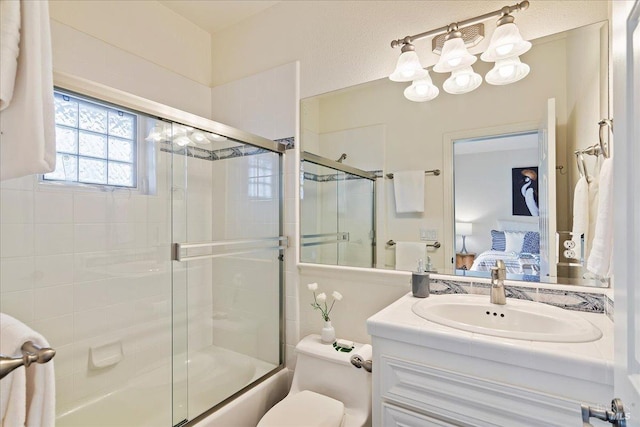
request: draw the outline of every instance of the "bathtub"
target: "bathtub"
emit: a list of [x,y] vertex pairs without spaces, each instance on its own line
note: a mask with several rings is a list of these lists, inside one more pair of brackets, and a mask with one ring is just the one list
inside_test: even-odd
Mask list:
[[[170,427],[181,422],[188,415],[189,419],[197,419],[197,426],[208,427],[253,427],[264,413],[274,404],[286,395],[288,384],[287,370],[283,369],[209,415],[201,415],[236,391],[252,383],[278,367],[275,365],[219,347],[212,346],[195,353],[188,361],[188,381],[177,373],[175,382],[171,383],[171,371],[168,362],[128,382],[126,386],[92,399],[86,399],[59,412],[56,421],[57,427]],[[172,406],[172,389],[177,392]],[[172,421],[172,409],[174,405],[176,417]]]

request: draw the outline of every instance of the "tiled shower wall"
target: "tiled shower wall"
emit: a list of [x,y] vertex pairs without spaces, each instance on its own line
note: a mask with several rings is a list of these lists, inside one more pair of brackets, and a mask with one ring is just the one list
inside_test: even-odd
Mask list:
[[[142,194],[133,190],[102,191],[98,188],[91,188],[43,183],[33,176],[2,182],[0,186],[0,252],[0,310],[19,319],[44,335],[57,351],[55,365],[58,407],[63,408],[76,401],[103,394],[120,386],[129,379],[148,372],[168,361],[171,354],[171,306],[170,233],[169,154],[157,152],[157,170],[158,186],[156,194]],[[121,344],[124,357],[117,364],[104,368],[94,367],[99,361],[90,359],[90,348],[96,351],[112,345],[117,350]],[[145,354],[152,350],[157,355],[151,363]]]

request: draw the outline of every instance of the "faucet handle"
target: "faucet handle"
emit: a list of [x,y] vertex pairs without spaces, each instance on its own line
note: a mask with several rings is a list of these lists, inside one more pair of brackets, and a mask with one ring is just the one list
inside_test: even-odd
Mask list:
[[491,278],[492,282],[495,280],[499,280],[499,268],[497,267],[491,267]]

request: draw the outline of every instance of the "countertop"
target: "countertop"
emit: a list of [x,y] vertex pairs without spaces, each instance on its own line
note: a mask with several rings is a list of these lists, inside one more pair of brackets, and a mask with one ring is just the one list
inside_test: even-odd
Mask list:
[[[613,322],[604,314],[573,311],[599,328],[604,335],[597,341],[582,343],[564,343],[542,342],[503,338],[468,332],[437,324],[422,318],[412,312],[412,305],[421,300],[409,293],[372,316],[367,321],[367,332],[375,338],[379,337],[472,357],[490,360],[530,369],[539,369],[547,372],[594,382],[604,385],[613,385]],[[428,298],[438,298],[438,295],[432,295]]]

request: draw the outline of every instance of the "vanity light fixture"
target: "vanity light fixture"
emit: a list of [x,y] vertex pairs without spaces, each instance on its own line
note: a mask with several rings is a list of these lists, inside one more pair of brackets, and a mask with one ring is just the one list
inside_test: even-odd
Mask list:
[[431,100],[438,96],[439,90],[433,83],[427,70],[426,77],[422,79],[418,80],[414,80],[411,85],[404,90],[404,96],[408,99],[412,101],[418,102],[422,102]]
[[[411,85],[405,89],[404,94],[407,99],[418,102],[429,101],[438,95],[428,74],[420,64],[413,42],[428,37],[441,37],[445,34],[442,49],[433,49],[442,56],[432,70],[441,73],[452,73],[442,86],[445,91],[452,94],[464,94],[476,89],[482,82],[482,77],[473,71],[472,65],[477,61],[477,57],[468,52],[466,44],[475,45],[483,38],[484,28],[480,23],[494,17],[500,17],[488,48],[481,56],[481,60],[496,63],[492,70],[487,73],[486,79],[489,84],[504,85],[523,79],[529,73],[530,67],[520,61],[519,56],[531,48],[531,43],[524,40],[514,22],[513,12],[525,10],[529,7],[529,1],[523,0],[522,2],[482,15],[432,30],[392,41],[391,48],[402,46],[402,51],[395,70],[389,77],[391,81],[402,82],[414,81]],[[469,33],[474,35],[468,39],[465,34],[466,28],[474,28]]]
[[401,82],[409,82],[409,81],[422,79],[428,76],[428,72],[422,68],[417,54],[414,45],[409,42],[407,42],[402,45],[401,53],[394,71],[389,77],[392,81]]
[[474,72],[473,68],[471,66],[453,71],[451,76],[443,83],[443,89],[450,94],[461,94],[471,92],[480,86],[482,82],[482,78],[479,74]]

